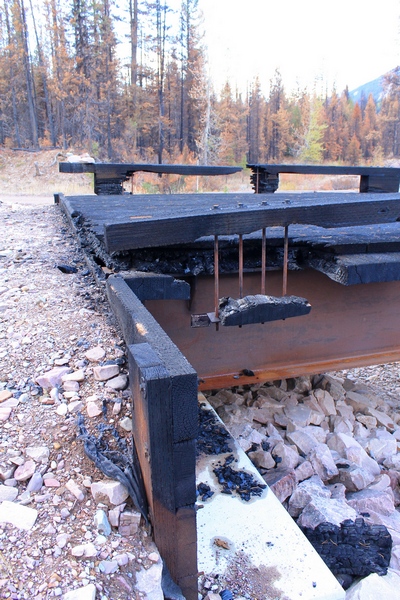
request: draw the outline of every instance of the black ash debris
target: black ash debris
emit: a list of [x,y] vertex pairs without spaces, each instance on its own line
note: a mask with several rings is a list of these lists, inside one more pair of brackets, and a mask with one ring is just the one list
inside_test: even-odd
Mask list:
[[223,464],[213,469],[213,471],[217,478],[219,483],[222,487],[222,493],[232,495],[230,494],[236,493],[242,500],[249,501],[252,496],[261,496],[264,490],[267,486],[256,481],[252,475],[244,471],[239,471],[230,466],[233,461],[235,460],[233,455],[229,455],[225,460]]
[[230,439],[230,435],[223,425],[218,420],[215,416],[212,411],[206,409],[204,404],[199,404],[199,431],[197,441],[197,454],[216,455],[223,453],[227,453],[232,451],[229,441]]

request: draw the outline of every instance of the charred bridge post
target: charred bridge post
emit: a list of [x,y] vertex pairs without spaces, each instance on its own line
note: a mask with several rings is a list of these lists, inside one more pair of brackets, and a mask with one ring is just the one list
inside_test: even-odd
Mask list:
[[197,374],[186,359],[151,315],[123,278],[118,276],[110,276],[107,282],[107,294],[113,310],[119,322],[128,347],[130,382],[133,400],[133,433],[146,490],[155,542],[173,578],[180,587],[186,600],[197,600],[197,542],[195,505],[196,495],[195,469],[198,422],[198,385]]

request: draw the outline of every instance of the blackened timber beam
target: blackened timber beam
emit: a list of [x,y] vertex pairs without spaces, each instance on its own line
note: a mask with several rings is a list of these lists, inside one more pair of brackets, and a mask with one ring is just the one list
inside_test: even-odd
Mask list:
[[107,281],[107,293],[112,308],[120,324],[128,349],[130,379],[133,401],[133,432],[150,510],[150,518],[153,525],[155,542],[173,578],[181,588],[186,600],[197,600],[197,554],[195,501],[196,497],[195,464],[196,459],[195,442],[197,435],[197,391],[198,381],[196,372],[132,291],[122,277],[111,275]]
[[117,222],[103,222],[105,247],[109,253],[147,247],[167,246],[173,244],[190,243],[203,236],[220,235],[248,234],[264,227],[277,226],[286,226],[292,224],[305,224],[331,228],[370,224],[396,222],[400,217],[400,194],[374,194],[368,195],[319,193],[321,194],[279,194],[270,204],[250,200],[249,194],[234,194],[172,195],[166,198],[168,202],[160,202],[157,209],[153,207],[154,199],[143,197],[120,213]]
[[169,275],[136,271],[130,271],[123,277],[129,287],[141,301],[150,300],[163,300],[176,299],[190,300],[190,285],[184,281],[176,279]]
[[325,274],[332,280],[347,286],[359,284],[400,281],[400,253],[396,252],[355,254],[343,255],[335,255],[327,253],[316,253],[310,253],[304,261],[304,266],[308,266]]
[[400,181],[400,169],[391,167],[344,166],[328,165],[297,165],[293,164],[289,165],[275,164],[247,164],[246,166],[252,170],[251,182],[256,193],[273,193],[278,189],[279,183],[279,174],[283,173],[298,174],[323,175],[353,175],[360,176],[360,186],[359,188],[361,193],[379,193],[398,192]]
[[226,175],[241,171],[243,167],[221,166],[195,165],[163,164],[117,163],[79,163],[61,162],[59,165],[59,171],[65,173],[94,173],[94,181],[95,193],[108,195],[119,194],[123,193],[122,184],[139,171],[163,174],[175,174],[189,176],[209,176]]

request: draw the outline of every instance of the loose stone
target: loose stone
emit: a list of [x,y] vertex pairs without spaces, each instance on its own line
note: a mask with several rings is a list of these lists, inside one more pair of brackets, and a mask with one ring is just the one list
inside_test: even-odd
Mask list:
[[24,506],[5,500],[0,506],[0,523],[9,523],[20,529],[27,530],[31,530],[36,521],[39,512],[35,509]]
[[70,479],[65,485],[66,488],[76,497],[79,502],[83,501],[85,497],[85,495],[83,491],[74,480]]
[[0,485],[0,502],[7,501],[12,502],[16,499],[18,495],[18,491],[16,488],[7,486],[5,485]]
[[86,358],[90,361],[93,362],[99,362],[104,358],[106,353],[105,353],[104,349],[99,346],[95,347],[90,349],[85,353]]
[[95,380],[100,381],[106,381],[111,379],[119,374],[119,369],[118,365],[106,365],[94,367],[93,372]]
[[33,460],[29,460],[17,468],[14,474],[14,478],[18,481],[25,481],[31,478],[35,471],[36,467],[35,463]]

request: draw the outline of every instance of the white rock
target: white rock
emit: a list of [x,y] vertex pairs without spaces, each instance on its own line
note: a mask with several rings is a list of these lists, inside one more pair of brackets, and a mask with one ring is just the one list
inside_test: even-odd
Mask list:
[[136,511],[126,511],[120,514],[119,527],[118,531],[120,535],[128,537],[137,533],[140,524],[141,518],[141,514]]
[[372,475],[377,476],[381,473],[381,469],[377,462],[369,456],[359,443],[352,437],[350,435],[342,433],[335,433],[328,439],[327,444],[331,450],[335,450],[344,458],[346,458],[352,462],[370,472]]
[[102,414],[102,407],[100,403],[101,402],[87,402],[86,406],[86,410],[89,417],[93,418]]
[[45,446],[40,446],[36,447],[27,447],[25,451],[26,455],[31,458],[36,462],[40,462],[44,463],[48,461],[50,453],[49,449]]
[[368,487],[368,489],[372,489],[378,491],[383,491],[387,489],[391,485],[391,481],[390,476],[385,473],[383,473],[375,479],[373,483],[371,483]]
[[339,469],[339,476],[335,479],[340,482],[345,486],[347,491],[354,492],[362,490],[375,481],[375,477],[368,471],[356,465],[353,465],[349,468],[343,469]]
[[359,513],[363,513],[373,511],[385,515],[390,515],[395,512],[394,499],[391,488],[386,488],[386,490],[382,491],[370,489],[365,489],[358,492],[349,493],[347,496],[347,501],[348,505],[354,508]]
[[110,388],[114,390],[125,390],[128,384],[128,376],[124,374],[123,374],[118,375],[118,376],[108,380],[106,383],[106,388]]
[[62,377],[62,381],[63,383],[67,381],[82,382],[84,381],[85,377],[84,371],[81,369],[74,372],[67,374]]
[[36,492],[40,491],[43,485],[43,478],[40,472],[35,472],[28,483],[27,488],[26,488],[28,492]]
[[78,392],[80,388],[79,382],[75,380],[65,380],[63,383],[63,388],[64,392]]
[[45,389],[53,388],[60,385],[62,380],[62,377],[72,370],[68,367],[56,367],[36,378],[36,383]]
[[[117,561],[118,565],[121,566],[126,566],[129,562],[129,557],[127,553],[122,553],[114,556],[114,560]],[[150,555],[149,554],[149,559],[152,560],[150,557]],[[158,562],[156,561],[151,561],[154,562]]]
[[365,448],[374,459],[379,463],[383,463],[383,461],[389,458],[397,453],[397,440],[393,438],[394,439],[382,439],[372,438],[368,440]]
[[19,529],[30,530],[35,523],[39,512],[35,509],[8,501],[3,501],[0,507],[0,523],[10,523]]
[[257,450],[248,454],[250,459],[255,465],[256,467],[266,469],[273,469],[276,465],[275,461],[272,456],[270,452],[261,450]]
[[0,406],[0,422],[4,422],[8,420],[11,414],[12,409],[8,407]]
[[99,570],[103,573],[107,575],[110,574],[115,573],[119,568],[118,562],[115,560],[104,560],[99,563]]
[[301,430],[297,430],[286,434],[286,437],[289,442],[295,445],[298,449],[301,455],[307,457],[314,448],[318,445],[318,441],[311,435]]
[[96,596],[96,588],[94,584],[90,584],[83,587],[64,593],[63,600],[95,600]]
[[339,526],[344,520],[348,519],[355,520],[358,513],[344,502],[334,499],[317,496],[310,501],[304,509],[298,520],[298,525],[304,527],[315,528],[318,524],[326,522],[332,523]]
[[317,444],[312,450],[307,457],[311,464],[314,470],[320,477],[324,482],[331,479],[339,473],[339,472],[336,466],[329,448],[326,444]]
[[317,401],[320,408],[324,414],[328,416],[337,414],[334,400],[330,393],[326,390],[316,389],[313,393]]
[[123,503],[127,499],[129,495],[125,487],[120,482],[111,480],[104,480],[102,481],[91,483],[91,492],[93,497],[97,503],[101,502],[109,506],[117,506]]
[[290,498],[289,502],[288,511],[291,516],[295,518],[299,516],[302,511],[312,499],[318,496],[329,499],[331,496],[331,492],[323,483],[321,479],[318,475],[314,475],[309,479],[299,484]]
[[76,497],[79,502],[83,501],[85,497],[84,491],[78,485],[74,480],[70,479],[65,485],[66,488]]
[[136,572],[136,587],[138,591],[144,593],[146,596],[146,600],[163,600],[164,597],[161,586],[162,562],[154,564],[148,569],[142,569],[138,572]]
[[367,409],[367,414],[376,418],[377,422],[387,428],[388,430],[393,432],[396,428],[396,425],[394,421],[390,416],[383,412],[372,408]]
[[289,406],[284,408],[285,415],[299,427],[304,427],[310,424],[311,420],[311,409],[304,405],[300,405],[294,406]]
[[380,576],[375,573],[373,573],[351,586],[346,593],[346,600],[400,600],[400,575],[389,568],[387,575],[383,576]]
[[[300,459],[298,452],[291,447],[287,445],[282,442],[280,442],[274,446],[273,453],[273,460],[275,460],[279,466],[285,468],[296,468],[299,463]],[[276,460],[278,458],[282,459],[279,461]]]
[[93,372],[95,380],[100,381],[106,381],[115,377],[119,374],[119,365],[105,365],[101,366],[94,367]]
[[390,564],[390,568],[398,572],[400,572],[400,545],[396,545],[392,547]]
[[62,533],[56,536],[56,543],[59,548],[61,549],[65,547],[69,540],[71,536],[67,533]]
[[35,462],[32,460],[30,460],[25,462],[25,463],[18,467],[14,473],[14,478],[18,481],[26,481],[31,478],[34,472],[35,472],[36,466]]
[[92,543],[86,543],[88,544],[84,544],[76,546],[71,549],[71,553],[73,556],[80,557],[86,557],[88,558],[97,556],[98,552],[94,544]]
[[16,498],[18,495],[18,489],[14,487],[10,487],[5,485],[0,485],[0,502],[6,501],[13,502]]
[[84,403],[82,401],[78,400],[74,401],[73,401],[68,404],[68,412],[72,414],[75,413],[82,411],[84,407]]
[[370,408],[375,408],[378,404],[378,399],[371,395],[366,395],[365,393],[353,391],[348,391],[346,394],[346,401],[353,407],[354,411],[366,414],[366,411]]
[[98,362],[102,360],[105,356],[106,353],[105,350],[101,347],[99,345],[88,350],[85,354],[86,357],[89,361],[94,362]]
[[102,533],[106,536],[110,535],[111,531],[111,527],[106,514],[103,510],[99,509],[96,513],[94,519],[94,524],[98,532]]
[[65,416],[68,412],[68,407],[66,403],[61,403],[63,404],[58,405],[56,409],[56,413],[60,416]]
[[128,417],[126,417],[120,420],[119,423],[119,424],[121,428],[128,432],[131,432],[132,430],[132,419]]
[[301,482],[311,477],[315,474],[311,464],[309,461],[306,460],[298,466],[295,470],[295,474],[297,482]]

